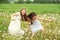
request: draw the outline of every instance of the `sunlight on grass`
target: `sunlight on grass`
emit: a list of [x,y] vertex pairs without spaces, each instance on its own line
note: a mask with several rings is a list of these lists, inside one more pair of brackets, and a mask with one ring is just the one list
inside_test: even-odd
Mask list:
[[[60,26],[59,28],[60,24],[59,26],[60,22],[60,18],[59,20],[60,16],[59,14],[40,14],[41,17],[46,18],[50,18],[54,20],[52,22],[44,21],[41,20],[41,22],[45,30],[45,34],[42,34],[42,32],[37,32],[35,36],[32,38],[31,39],[31,35],[32,35],[30,30],[28,31],[25,30],[29,29],[29,26],[25,26],[28,25],[23,22],[22,29],[26,31],[26,33],[22,36],[16,35],[18,36],[11,36],[8,32],[8,26],[10,22],[10,18],[11,14],[7,14],[3,13],[3,15],[1,12],[0,17],[0,34],[1,36],[0,37],[4,40],[40,40],[38,39],[45,40],[59,40],[60,38]],[[43,16],[42,17],[42,15],[43,15]]]
[[[13,4],[15,5],[11,4],[2,4],[4,5],[0,4],[0,40],[60,40],[60,7],[59,6],[60,4],[49,4],[51,5],[47,4]],[[36,12],[37,15],[43,18],[52,19],[52,21],[51,22],[47,21],[44,21],[40,20],[42,24],[42,26],[43,26],[45,30],[44,29],[45,33],[44,35],[41,31],[39,31],[36,33],[35,34],[33,38],[32,35],[30,28],[29,30],[29,25],[27,24],[23,21],[21,26],[24,31],[26,31],[24,35],[22,37],[21,35],[13,36],[8,33],[8,27],[10,22],[11,14],[18,11],[19,10],[21,10],[19,9],[23,7],[26,7],[27,9],[28,14],[32,11]]]

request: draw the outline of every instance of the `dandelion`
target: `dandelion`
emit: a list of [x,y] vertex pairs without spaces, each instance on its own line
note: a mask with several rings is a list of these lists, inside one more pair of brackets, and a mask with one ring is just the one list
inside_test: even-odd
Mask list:
[[0,30],[1,33],[3,31],[1,30]]
[[58,35],[58,33],[54,33],[57,35]]
[[20,36],[20,39],[24,37],[22,36]]
[[17,39],[20,40],[20,38]]
[[60,30],[57,32],[60,33]]
[[7,15],[3,14],[4,17]]
[[31,34],[31,32],[28,33]]
[[56,40],[55,38],[54,40]]
[[3,34],[2,37],[5,37],[5,34]]
[[48,40],[50,39],[45,39]]
[[52,30],[49,30],[49,32],[52,32]]
[[55,15],[58,16],[58,14]]
[[42,16],[46,17],[48,15],[45,14]]
[[3,40],[5,40],[4,38]]
[[54,30],[53,33],[55,33]]
[[57,35],[54,37],[57,38]]
[[24,38],[27,40],[30,38],[28,37]]

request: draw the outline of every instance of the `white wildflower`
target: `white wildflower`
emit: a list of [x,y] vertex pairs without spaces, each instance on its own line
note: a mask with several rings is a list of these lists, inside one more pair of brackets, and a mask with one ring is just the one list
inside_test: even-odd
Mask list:
[[45,39],[48,40],[50,39]]
[[56,40],[55,38],[54,40]]
[[57,32],[60,33],[60,30]]
[[4,33],[2,36],[3,37],[5,37]]
[[52,32],[52,30],[49,30],[49,32]]
[[5,40],[4,38],[3,40]]
[[30,38],[28,37],[25,38],[26,40]]

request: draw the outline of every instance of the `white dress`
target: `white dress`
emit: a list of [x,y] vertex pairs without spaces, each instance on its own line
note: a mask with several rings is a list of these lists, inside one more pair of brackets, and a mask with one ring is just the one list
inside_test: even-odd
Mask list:
[[30,28],[32,32],[33,33],[43,29],[43,28],[39,20],[36,19],[32,22],[34,23],[30,25]]
[[[18,35],[16,34],[23,35],[25,33],[21,28],[21,19],[20,12],[18,12],[16,13],[11,15],[11,20],[8,28],[8,32],[12,35]],[[13,15],[14,15],[14,16],[13,17]]]

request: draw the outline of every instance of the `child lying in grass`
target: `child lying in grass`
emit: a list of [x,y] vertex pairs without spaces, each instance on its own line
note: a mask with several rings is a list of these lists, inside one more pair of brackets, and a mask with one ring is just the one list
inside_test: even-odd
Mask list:
[[33,12],[31,12],[28,16],[28,20],[30,24],[30,28],[33,35],[34,33],[34,36],[36,32],[41,31],[44,33],[45,33],[44,30],[44,29],[41,23],[38,19],[48,21],[53,21],[51,20],[45,19],[37,17],[35,13]]
[[42,31],[43,32],[44,31],[43,27],[41,23],[37,18],[36,14],[33,12],[32,12],[28,15],[28,19],[30,22],[30,28],[32,33],[31,37],[32,35],[32,39],[34,37],[35,33],[39,32],[37,31]]

